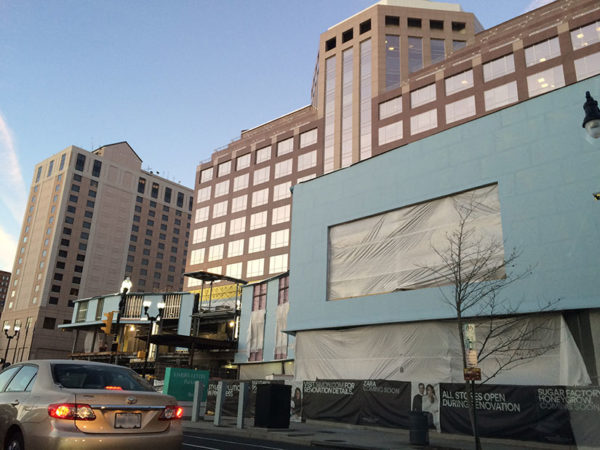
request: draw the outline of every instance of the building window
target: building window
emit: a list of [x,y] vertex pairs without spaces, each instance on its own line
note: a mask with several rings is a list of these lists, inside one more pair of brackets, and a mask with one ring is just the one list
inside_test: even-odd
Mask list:
[[359,27],[360,34],[363,34],[371,30],[371,21],[369,18],[369,20],[362,22]]
[[237,197],[232,200],[232,208],[231,212],[233,213],[244,210],[247,208],[247,195],[243,195],[238,197]]
[[472,69],[466,71],[453,76],[449,77],[445,79],[445,87],[446,95],[448,96],[457,92],[459,92],[472,87],[473,85],[473,73]]
[[385,69],[386,81],[385,85],[387,90],[393,89],[400,86],[401,77],[400,62],[400,36],[396,35],[386,35],[385,39],[386,51]]
[[371,140],[371,118],[372,82],[371,47],[371,38],[360,43],[360,133],[360,160],[368,159],[372,155]]
[[145,190],[146,180],[145,178],[140,177],[138,181],[138,185],[137,192],[141,194],[144,194]]
[[266,188],[261,190],[253,192],[252,197],[252,208],[256,207],[261,206],[267,203],[268,201],[269,194],[269,190],[270,189]]
[[265,250],[266,235],[262,233],[262,235],[250,237],[248,241],[248,253],[252,253],[261,252]]
[[276,255],[270,257],[269,268],[269,274],[281,273],[287,271],[288,265],[288,257],[287,253],[282,255]]
[[399,140],[403,138],[403,121],[399,121],[379,128],[379,133],[378,137],[379,141],[379,145],[385,145],[385,144]]
[[352,28],[348,30],[347,30],[342,33],[342,43],[343,43],[347,42],[353,39],[353,29]]
[[302,171],[317,166],[317,152],[318,151],[314,150],[308,153],[303,154],[298,157],[298,171]]
[[574,60],[576,75],[578,81],[591,77],[600,73],[600,52],[599,52]]
[[415,108],[428,103],[436,100],[436,87],[434,83],[429,85],[411,92],[411,107]]
[[224,244],[220,244],[212,246],[209,249],[209,253],[208,260],[209,262],[217,260],[221,260],[223,258]]
[[283,177],[288,175],[292,173],[293,159],[287,159],[289,160],[282,161],[276,164],[275,167],[275,179]]
[[253,230],[261,228],[266,226],[267,222],[267,211],[263,211],[251,215],[250,230]]
[[222,223],[213,224],[211,227],[211,239],[217,239],[225,236],[226,222],[220,222]]
[[197,191],[197,203],[199,203],[210,200],[211,194],[211,186],[207,186],[203,188],[202,188]]
[[380,120],[390,117],[394,115],[402,112],[402,98],[403,97],[399,96],[381,103],[379,105],[379,116]]
[[234,192],[244,189],[248,187],[249,178],[249,174],[244,174],[234,178],[233,189]]
[[562,66],[557,66],[529,76],[527,78],[528,90],[530,98],[553,90],[564,86],[565,84],[564,76]]
[[159,186],[158,183],[152,183],[151,193],[151,197],[157,199],[158,197]]
[[283,183],[274,186],[273,201],[277,201],[282,199],[289,198],[291,195],[290,189],[291,185],[290,181]]
[[85,155],[77,153],[76,161],[75,170],[79,171],[83,171],[85,169],[84,168],[86,157]]
[[334,145],[335,123],[335,86],[336,64],[336,56],[332,56],[325,61],[325,109],[324,113],[325,117],[324,128],[324,174],[334,170]]
[[56,318],[49,317],[45,317],[43,323],[43,328],[46,329],[54,330],[56,325]]
[[229,193],[229,189],[230,181],[226,180],[215,185],[215,198],[226,195]]
[[228,256],[229,258],[233,257],[240,256],[243,254],[244,244],[244,239],[239,239],[241,240],[230,241],[228,245]]
[[269,146],[257,150],[256,153],[256,164],[259,164],[268,160],[271,158],[271,146]]
[[335,48],[336,46],[336,38],[335,37],[328,39],[325,43],[325,50],[328,51],[329,51]]
[[281,141],[277,143],[277,156],[281,156],[292,152],[293,150],[293,138],[288,138],[288,139]]
[[503,57],[494,60],[487,63],[483,64],[484,81],[487,82],[492,80],[514,72],[515,71],[514,58],[513,54],[510,54]]
[[455,102],[447,104],[445,107],[446,117],[446,122],[447,124],[464,119],[471,116],[475,115],[475,99],[473,95],[464,99],[459,100]]
[[595,22],[571,31],[571,38],[573,50],[575,50],[591,45],[595,43],[600,42],[600,21]]
[[190,265],[194,265],[201,264],[204,262],[205,248],[200,248],[202,249],[196,249],[191,251],[190,256]]
[[54,164],[54,160],[53,160],[51,161],[50,162],[48,167],[48,171],[47,176],[50,177],[52,173]]
[[270,177],[270,167],[263,167],[265,168],[258,169],[254,171],[253,184],[255,186],[269,181]]
[[213,168],[211,167],[212,168],[208,168],[201,171],[200,178],[200,183],[203,183],[212,180],[213,176]]
[[303,148],[317,143],[317,128],[314,128],[314,129],[304,132],[300,134],[300,148]]
[[168,187],[165,187],[164,198],[164,202],[166,203],[170,203],[171,201],[172,193],[172,189]]
[[411,117],[410,126],[411,124],[411,136],[437,127],[437,109],[433,109]]
[[555,37],[536,44],[529,47],[525,48],[525,52],[526,66],[528,67],[551,59],[560,55],[560,49],[558,37]]
[[453,51],[456,51],[461,49],[465,47],[466,45],[466,41],[458,40],[453,40]]
[[230,264],[226,266],[226,275],[230,277],[237,278],[241,278],[242,272],[242,263],[240,262],[238,263]]
[[208,220],[209,216],[209,208],[210,207],[206,206],[205,207],[199,208],[196,210],[195,217],[195,223],[199,223]]
[[249,153],[238,157],[236,161],[236,170],[242,170],[248,167],[249,167],[251,160],[251,154]]
[[239,217],[241,218],[232,219],[230,222],[230,226],[229,235],[232,235],[241,233],[245,232],[246,218],[247,217]]
[[423,67],[423,58],[422,37],[414,37],[408,36],[408,65],[409,73],[413,73],[419,70]]
[[224,202],[215,203],[213,206],[213,211],[212,216],[213,218],[217,218],[223,216],[227,214],[228,205],[228,201],[222,201]]
[[36,177],[36,181],[35,181],[36,183],[39,182],[41,175],[42,171],[42,167],[40,167],[42,166],[38,167]]
[[353,47],[342,52],[342,97],[341,150],[341,167],[349,167],[352,163],[352,136],[353,128],[352,124],[353,86]]
[[262,276],[264,273],[264,259],[257,259],[255,260],[251,260],[247,262],[246,276],[249,277],[255,277]]
[[485,110],[489,111],[518,101],[517,83],[514,81],[485,91],[484,94]]
[[438,39],[430,38],[431,61],[432,64],[445,60],[445,47],[443,39]]
[[280,207],[274,208],[272,214],[272,226],[280,223],[286,222],[290,220],[290,205],[285,205]]
[[92,172],[92,176],[96,177],[100,177],[102,162],[98,160],[94,160],[93,165]]
[[279,281],[278,304],[282,304],[290,302],[289,301],[289,276],[285,276],[280,278]]
[[229,160],[218,165],[218,171],[217,169],[218,175],[216,176],[221,177],[227,175],[231,172],[231,160]]
[[286,230],[282,230],[276,231],[271,233],[270,246],[271,249],[286,247],[289,245],[289,229],[284,229]]

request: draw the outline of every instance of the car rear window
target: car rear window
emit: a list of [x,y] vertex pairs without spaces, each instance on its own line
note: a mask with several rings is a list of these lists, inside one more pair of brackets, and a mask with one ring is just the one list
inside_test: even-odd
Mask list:
[[108,389],[120,388],[124,390],[139,391],[153,391],[152,386],[134,372],[127,368],[119,367],[85,365],[71,364],[52,364],[52,373],[55,382],[66,388],[81,389]]

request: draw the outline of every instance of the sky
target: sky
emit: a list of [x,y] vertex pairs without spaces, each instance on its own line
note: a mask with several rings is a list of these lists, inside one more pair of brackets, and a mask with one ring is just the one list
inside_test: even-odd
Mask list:
[[[158,171],[166,178],[193,188],[196,165],[210,158],[213,151],[238,138],[242,129],[249,129],[309,104],[311,83],[318,50],[319,36],[331,26],[374,4],[375,0],[80,0],[0,0],[0,270],[11,271],[35,164],[71,145],[91,150],[110,143],[127,141],[143,160],[142,169]],[[464,11],[473,12],[486,29],[550,2],[546,0],[465,0],[460,3]]]

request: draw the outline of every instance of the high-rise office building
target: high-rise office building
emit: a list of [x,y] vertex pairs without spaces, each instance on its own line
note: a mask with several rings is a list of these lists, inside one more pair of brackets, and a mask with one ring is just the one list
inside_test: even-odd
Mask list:
[[0,271],[0,314],[4,307],[10,281],[11,273],[4,271]]
[[[460,5],[417,0],[413,1],[385,0],[330,28],[321,35],[312,88],[310,105],[255,128],[243,131],[240,137],[197,168],[196,193],[188,271],[202,270],[250,280],[257,280],[287,271],[289,262],[291,195],[290,188],[298,183],[353,164],[377,154],[386,145],[378,138],[378,119],[376,99],[393,90],[399,90],[411,74],[442,60],[449,54],[473,42],[474,34],[483,29],[473,14],[461,11]],[[398,134],[397,127],[385,135]],[[193,288],[195,280],[189,280],[188,287]]]
[[[461,11],[460,5],[420,0],[384,0],[331,27],[321,35],[309,105],[242,133],[239,139],[212,154],[211,160],[197,166],[196,187],[188,271],[203,270],[253,281],[264,279],[285,272],[289,265],[290,221],[292,202],[290,188],[296,184],[346,167],[459,125],[598,73],[599,61],[593,44],[597,41],[593,1],[556,2],[488,30],[483,29],[473,14]],[[193,291],[198,283],[189,279],[186,287]]]
[[[182,289],[192,204],[192,190],[142,169],[142,160],[126,141],[101,147],[91,152],[71,146],[39,163],[35,167],[3,316],[3,325],[20,326],[20,333],[10,341],[8,361],[17,361],[29,358],[64,357],[71,349],[73,341],[71,333],[59,331],[56,326],[71,321],[73,299],[117,293],[125,276],[133,281],[133,291],[162,292]],[[7,338],[0,336],[0,349],[6,349]]]

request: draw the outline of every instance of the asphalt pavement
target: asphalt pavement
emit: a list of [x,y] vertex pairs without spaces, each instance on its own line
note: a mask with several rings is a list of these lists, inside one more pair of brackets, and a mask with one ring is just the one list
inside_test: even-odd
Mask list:
[[[254,427],[254,419],[246,419],[243,429],[237,428],[235,418],[225,417],[221,426],[215,426],[211,416],[207,416],[197,422],[192,422],[188,420],[183,421],[184,432],[256,439],[272,442],[277,442],[331,449],[389,450],[412,449],[432,449],[443,450],[470,449],[474,448],[473,438],[469,436],[444,434],[429,430],[429,446],[411,445],[408,430],[392,428],[386,428],[309,420],[303,423],[291,422],[289,428],[283,429]],[[561,450],[584,449],[581,447],[499,439],[482,438],[482,446],[484,450],[511,450],[534,449]]]

